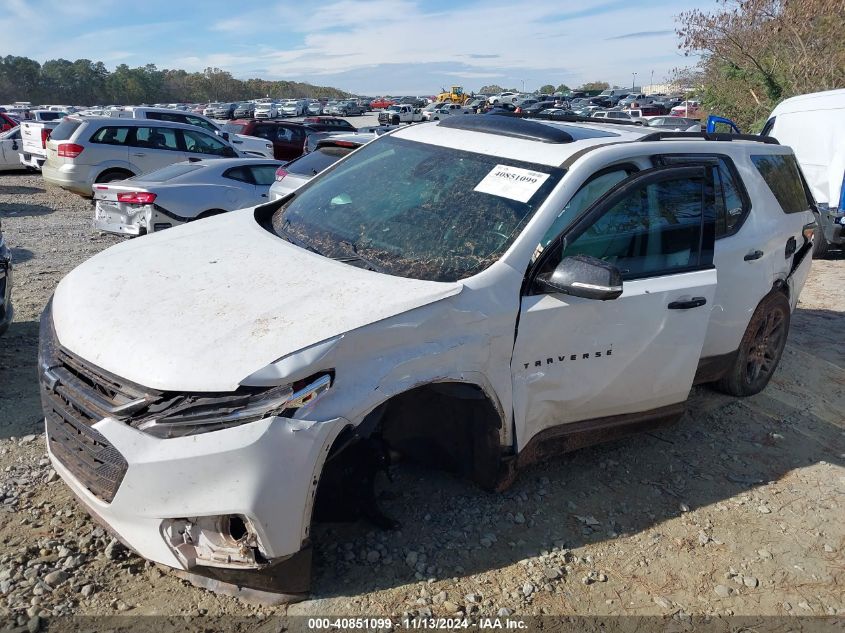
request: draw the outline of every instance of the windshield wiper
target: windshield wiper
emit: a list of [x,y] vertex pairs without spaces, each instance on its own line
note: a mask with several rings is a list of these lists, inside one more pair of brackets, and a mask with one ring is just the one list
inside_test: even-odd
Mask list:
[[322,256],[326,256],[317,250],[317,249],[294,237],[285,227],[291,222],[286,219],[278,229],[283,235],[280,236],[290,243],[304,249]]
[[369,260],[357,255],[351,256],[334,257],[333,259],[338,262],[351,264],[355,262],[363,263],[365,268],[374,272],[385,273],[383,268],[378,266]]

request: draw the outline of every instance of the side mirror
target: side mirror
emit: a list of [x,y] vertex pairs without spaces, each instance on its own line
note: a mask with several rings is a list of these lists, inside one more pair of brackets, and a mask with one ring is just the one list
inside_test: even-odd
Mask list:
[[16,140],[13,140],[12,146],[12,150],[14,151],[18,150],[18,145]]
[[223,131],[221,134],[221,136],[224,140],[228,141],[230,138],[230,136],[228,132]]
[[223,154],[225,156],[223,157],[234,158],[239,156],[238,152],[234,149],[235,148],[230,147],[226,147]]
[[589,299],[606,300],[612,300],[617,298],[623,293],[623,283],[620,271],[614,266],[596,258],[584,255],[576,255],[563,259],[551,273],[544,273],[537,276],[535,283],[536,287],[544,293],[561,293]]

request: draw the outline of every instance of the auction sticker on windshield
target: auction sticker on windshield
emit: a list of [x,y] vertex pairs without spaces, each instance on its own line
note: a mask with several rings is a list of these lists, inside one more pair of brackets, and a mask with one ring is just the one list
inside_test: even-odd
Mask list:
[[494,167],[478,184],[474,190],[476,191],[527,203],[549,176],[545,173],[499,164]]

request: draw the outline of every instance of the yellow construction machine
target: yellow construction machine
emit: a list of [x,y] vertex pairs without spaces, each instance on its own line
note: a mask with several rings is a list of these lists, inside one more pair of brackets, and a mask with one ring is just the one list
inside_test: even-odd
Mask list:
[[462,86],[451,86],[450,91],[443,90],[436,98],[436,103],[442,103],[449,102],[462,105],[468,102],[472,98],[468,95],[464,94]]

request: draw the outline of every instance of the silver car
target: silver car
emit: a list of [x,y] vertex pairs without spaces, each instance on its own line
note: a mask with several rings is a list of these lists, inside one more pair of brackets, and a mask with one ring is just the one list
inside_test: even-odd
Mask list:
[[194,220],[205,218],[225,212],[257,205],[267,200],[270,186],[274,181],[276,171],[283,163],[279,161],[254,158],[236,158],[177,163],[142,176],[97,186],[95,192],[94,227],[105,232],[134,236],[155,232]]
[[42,176],[46,182],[88,197],[93,196],[94,186],[147,173],[177,162],[216,158],[235,158],[243,155],[228,142],[195,126],[172,122],[141,119],[120,119],[109,117],[87,117],[71,116],[66,118],[55,128],[46,144],[47,158],[42,169]]
[[287,195],[309,181],[313,177],[353,151],[376,138],[378,134],[372,133],[359,133],[357,134],[334,134],[318,141],[316,148],[312,151],[280,167],[275,173],[275,181],[270,188],[269,195],[270,200],[277,200]]

